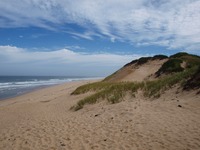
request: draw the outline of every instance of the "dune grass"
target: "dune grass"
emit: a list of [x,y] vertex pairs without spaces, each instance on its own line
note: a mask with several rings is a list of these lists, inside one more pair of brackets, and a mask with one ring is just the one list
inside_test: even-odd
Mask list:
[[108,102],[113,104],[122,101],[124,97],[127,93],[130,93],[133,97],[139,89],[143,90],[144,94],[144,96],[151,98],[155,98],[159,97],[161,93],[170,88],[174,85],[178,83],[180,83],[184,84],[184,82],[198,70],[198,67],[194,67],[192,68],[191,68],[181,72],[175,73],[172,75],[164,77],[160,79],[154,81],[138,82],[118,82],[120,83],[112,82],[98,82],[84,85],[77,88],[72,94],[72,95],[76,95],[85,93],[89,91],[95,91],[96,93],[89,96],[79,101],[76,105],[72,107],[72,109],[77,110],[83,108],[85,104],[93,104],[98,102],[99,101],[103,100],[107,100]]
[[122,100],[126,93],[126,92],[131,91],[129,92],[134,93],[140,88],[142,88],[144,83],[143,82],[139,83],[127,82],[114,83],[108,82],[95,82],[97,83],[89,84],[85,85],[78,88],[72,93],[73,95],[82,94],[88,91],[97,91],[96,93],[83,99],[78,102],[76,106],[73,107],[74,110],[78,110],[82,108],[86,104],[92,104],[97,102],[97,101],[106,99],[109,102],[114,104]]
[[91,91],[98,91],[109,87],[110,86],[112,85],[108,82],[94,82],[96,83],[91,83],[84,85],[83,85],[79,87],[74,91],[70,94],[73,95],[77,95],[85,93]]
[[189,78],[198,71],[198,66],[196,66],[194,67],[181,72],[176,73],[154,81],[147,81],[144,88],[144,95],[148,97],[158,97],[160,93],[170,88],[176,84],[178,83],[183,84],[185,84],[188,79]]

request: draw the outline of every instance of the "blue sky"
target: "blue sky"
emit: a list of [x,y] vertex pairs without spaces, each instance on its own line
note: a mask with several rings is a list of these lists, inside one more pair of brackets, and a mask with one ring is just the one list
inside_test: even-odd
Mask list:
[[102,0],[58,0],[14,0],[7,0],[0,2],[0,75],[61,75],[96,76],[105,76],[115,71],[130,61],[141,57],[162,54],[170,55],[182,51],[200,55],[200,0],[110,0],[106,1]]

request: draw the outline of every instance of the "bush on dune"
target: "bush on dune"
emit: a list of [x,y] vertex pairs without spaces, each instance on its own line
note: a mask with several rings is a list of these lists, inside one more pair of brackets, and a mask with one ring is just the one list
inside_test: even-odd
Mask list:
[[168,74],[176,72],[179,72],[185,70],[181,67],[181,63],[184,62],[180,59],[175,58],[171,59],[170,59],[162,65],[162,66],[156,73],[157,76],[159,76],[163,74]]

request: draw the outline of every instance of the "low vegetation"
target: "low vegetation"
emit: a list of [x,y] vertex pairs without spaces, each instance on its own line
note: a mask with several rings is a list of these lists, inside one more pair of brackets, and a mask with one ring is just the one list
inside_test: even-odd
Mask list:
[[153,57],[142,57],[138,59],[134,60],[131,62],[125,65],[124,67],[128,66],[133,64],[142,65],[146,63],[151,60],[158,60],[167,59],[168,57],[169,56],[161,55],[156,55]]
[[195,67],[185,70],[181,72],[175,73],[169,76],[166,76],[160,79],[153,81],[147,81],[146,83],[144,95],[150,97],[152,96],[157,97],[159,96],[160,92],[162,92],[170,88],[176,84],[178,83],[182,85],[186,84],[186,81],[197,72],[198,68],[196,65]]
[[192,68],[194,66],[199,66],[200,64],[200,57],[196,55],[190,54],[183,52],[179,53],[178,53],[174,55],[170,56],[170,59],[176,58],[177,59],[181,59],[181,60],[186,62],[187,63],[186,67],[188,68]]
[[91,91],[98,91],[106,88],[107,86],[107,88],[113,85],[109,84],[111,83],[105,82],[96,82],[94,83],[90,83],[79,87],[74,91],[70,94],[75,95],[76,95],[85,93]]
[[183,63],[183,60],[177,58],[174,58],[170,59],[162,65],[162,66],[156,73],[157,76],[159,76],[163,74],[167,74],[176,72],[180,72],[184,70],[185,69],[181,67],[181,63]]
[[[118,83],[114,83],[108,82],[110,83],[100,82],[95,82],[97,83],[89,84],[85,85],[78,88],[72,93],[72,95],[81,94],[82,94],[88,91],[97,91],[96,93],[83,99],[78,102],[76,106],[73,107],[74,110],[78,110],[82,108],[86,104],[92,104],[97,102],[98,101],[106,99],[108,102],[112,103],[116,103],[122,100],[125,95],[127,92],[131,92],[133,94],[140,88],[142,88],[144,83],[123,82]],[[97,90],[98,88],[98,92]]]
[[178,53],[177,53],[173,55],[170,56],[170,58],[182,58],[180,57],[191,55],[185,52],[180,52]]
[[165,55],[154,55],[156,56],[152,57],[152,60],[160,60],[167,59],[169,57]]
[[185,90],[196,89],[200,88],[200,65],[196,73],[188,80],[184,86],[184,88]]
[[[160,60],[168,58],[168,59],[161,67],[156,74],[158,78],[152,81],[134,82],[109,82],[105,81],[111,76],[100,82],[93,83],[84,85],[79,87],[73,92],[70,94],[75,95],[82,94],[91,91],[95,92],[95,93],[79,101],[76,105],[71,108],[74,110],[78,110],[84,107],[85,104],[93,104],[103,100],[107,100],[107,102],[112,103],[117,103],[123,100],[126,94],[129,94],[134,97],[138,90],[142,90],[145,97],[152,98],[158,98],[164,91],[169,89],[175,85],[179,84],[182,88],[187,90],[195,88],[200,88],[200,57],[195,55],[191,55],[186,53],[178,53],[169,57],[163,55],[157,55],[153,57],[140,58],[131,62],[125,66],[135,63],[134,64],[140,65],[147,62],[151,60],[159,59]],[[182,67],[182,62],[186,62],[186,66]],[[159,75],[165,74],[163,77]],[[118,72],[113,73],[117,74]]]
[[195,74],[195,73],[198,69],[199,68],[196,67],[185,70],[186,71],[176,73],[170,76],[167,76],[163,78],[154,81],[138,82],[118,82],[120,83],[112,82],[98,82],[85,85],[82,86],[76,89],[72,94],[73,95],[81,94],[85,93],[89,91],[96,91],[96,93],[81,100],[71,109],[77,110],[81,109],[86,104],[92,104],[97,103],[97,102],[102,100],[106,100],[110,103],[117,103],[123,100],[124,96],[128,93],[130,94],[134,97],[137,91],[140,89],[144,91],[144,96],[148,97],[152,97],[156,98],[159,97],[162,92],[170,88],[177,83],[184,84],[191,75]]

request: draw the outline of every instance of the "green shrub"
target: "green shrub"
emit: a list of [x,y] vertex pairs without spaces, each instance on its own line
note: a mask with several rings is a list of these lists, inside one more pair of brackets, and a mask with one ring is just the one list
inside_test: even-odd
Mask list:
[[159,76],[162,74],[167,74],[177,72],[179,72],[185,70],[181,67],[181,63],[184,62],[180,59],[175,58],[171,59],[170,59],[162,65],[160,69],[156,72],[156,75]]
[[174,55],[170,56],[170,58],[177,58],[182,60],[186,62],[187,64],[187,66],[185,67],[189,68],[193,68],[191,67],[198,65],[196,66],[200,66],[200,57],[197,55],[190,54],[183,52],[179,53],[178,53]]
[[159,59],[157,60],[167,59],[169,57],[165,55],[156,55],[152,58],[152,60],[156,60]]
[[147,63],[148,61],[152,59],[152,57],[140,57],[142,58],[138,59],[137,64],[140,65]]
[[197,72],[193,75],[192,76],[187,82],[186,81],[184,85],[183,85],[185,90],[189,90],[193,89],[200,88],[200,67],[199,65]]
[[189,55],[187,56],[183,56],[181,59],[187,63],[187,68],[191,68],[195,66],[200,66],[200,57],[196,56],[193,56]]
[[141,65],[148,62],[148,61],[152,59],[152,57],[142,57],[139,59],[134,60],[129,63],[127,63],[124,67],[134,64]]
[[180,52],[175,54],[170,56],[170,58],[180,58],[189,56],[192,57],[200,58],[200,56],[192,54],[189,54],[185,52]]
[[188,56],[189,54],[185,52],[181,52],[177,53],[173,55],[170,56],[170,58],[179,58],[183,56]]

